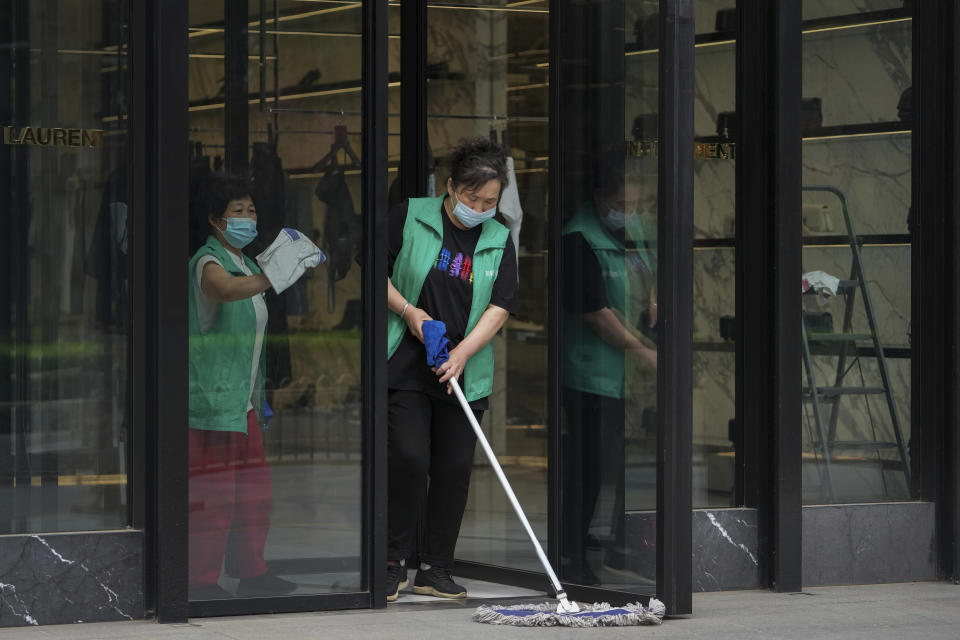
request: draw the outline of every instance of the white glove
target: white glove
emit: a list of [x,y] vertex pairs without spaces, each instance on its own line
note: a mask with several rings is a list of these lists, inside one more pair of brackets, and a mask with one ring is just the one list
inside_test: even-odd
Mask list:
[[303,234],[293,229],[284,227],[270,246],[255,258],[277,294],[281,293],[299,279],[307,268],[313,268],[326,261],[326,256],[314,243]]

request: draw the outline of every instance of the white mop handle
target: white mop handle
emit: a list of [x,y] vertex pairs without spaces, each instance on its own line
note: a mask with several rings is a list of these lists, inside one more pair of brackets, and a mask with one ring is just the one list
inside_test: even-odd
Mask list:
[[470,423],[515,511],[535,548],[540,561],[547,573],[557,594],[563,593],[564,591],[539,541],[533,531],[502,469],[462,391],[456,378],[451,378],[449,381],[460,404]]

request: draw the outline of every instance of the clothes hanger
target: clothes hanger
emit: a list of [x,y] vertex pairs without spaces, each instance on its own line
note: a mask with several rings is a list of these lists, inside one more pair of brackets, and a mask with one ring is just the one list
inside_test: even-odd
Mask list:
[[316,163],[311,170],[315,172],[336,161],[336,155],[338,151],[343,150],[351,160],[352,164],[358,166],[360,163],[359,159],[353,150],[350,144],[347,133],[347,128],[342,119],[342,110],[338,121],[340,122],[334,127],[334,138],[330,149],[327,154]]

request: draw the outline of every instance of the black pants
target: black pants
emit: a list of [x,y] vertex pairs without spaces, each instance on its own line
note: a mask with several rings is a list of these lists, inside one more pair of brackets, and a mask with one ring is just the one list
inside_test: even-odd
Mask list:
[[[567,418],[562,433],[563,476],[561,482],[564,520],[561,547],[565,578],[590,584],[594,581],[586,563],[587,548],[598,546],[605,548],[605,564],[622,567],[625,524],[624,400],[602,396],[565,388],[562,395]],[[613,500],[606,513],[598,513],[597,509],[601,491],[605,486],[610,488]],[[596,517],[606,540],[601,542],[589,533]]]
[[[388,559],[396,561],[410,557],[416,548],[417,526],[423,504],[426,498],[423,547],[419,554],[421,561],[438,567],[452,568],[455,548],[466,503],[476,441],[476,437],[459,404],[413,391],[390,390],[388,398]],[[479,423],[484,411],[473,411]],[[429,489],[425,488],[429,476]]]

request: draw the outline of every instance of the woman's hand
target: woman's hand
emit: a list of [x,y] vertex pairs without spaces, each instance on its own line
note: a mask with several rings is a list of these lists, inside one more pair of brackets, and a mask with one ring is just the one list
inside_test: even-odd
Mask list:
[[657,351],[646,346],[638,342],[638,344],[628,349],[627,348],[627,353],[636,357],[637,357],[649,367],[655,370],[657,369]]
[[450,350],[448,361],[434,370],[440,377],[439,383],[447,383],[447,394],[453,393],[448,381],[463,374],[467,361],[488,343],[504,324],[509,315],[508,311],[490,303],[473,329],[455,348]]
[[414,336],[422,343],[424,342],[422,327],[423,322],[432,320],[432,317],[423,310],[412,305],[410,305],[403,314],[403,317],[406,322],[409,329]]
[[447,383],[447,394],[452,393],[452,388],[448,381],[452,379],[458,379],[464,370],[467,360],[462,351],[457,347],[450,351],[448,360],[439,367],[432,370],[439,376],[439,380],[440,384]]

